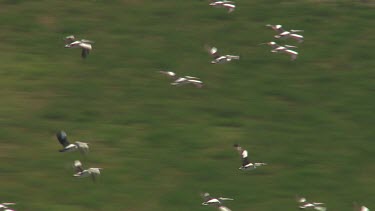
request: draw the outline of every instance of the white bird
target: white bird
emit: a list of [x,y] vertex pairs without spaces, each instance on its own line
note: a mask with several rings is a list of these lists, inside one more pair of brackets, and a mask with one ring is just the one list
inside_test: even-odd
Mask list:
[[211,64],[220,64],[229,62],[233,60],[239,60],[240,58],[240,56],[228,55],[220,56],[216,47],[211,47],[207,45],[205,47],[207,51],[208,51],[211,56],[213,56],[214,60],[211,61]]
[[0,211],[15,211],[13,209],[9,209],[8,206],[10,205],[14,205],[17,203],[3,202],[5,203],[1,203],[0,206]]
[[221,211],[231,211],[231,210],[223,205],[223,201],[229,200],[233,200],[235,199],[221,197],[215,198],[211,196],[210,195],[209,193],[208,193],[201,194],[201,195],[204,201],[202,204],[203,205],[207,206],[212,206],[217,208]]
[[75,160],[77,161],[74,161],[73,167],[76,173],[72,176],[82,178],[91,176],[93,180],[94,181],[95,181],[97,176],[100,176],[100,170],[102,170],[102,168],[91,168],[84,170],[82,166],[82,164],[79,160]]
[[294,39],[300,43],[302,43],[304,38],[302,35],[296,34],[294,33],[297,32],[303,32],[303,30],[293,30],[287,31],[282,28],[282,25],[275,25],[267,24],[266,26],[271,28],[279,34],[274,36],[274,37],[278,39],[283,38],[283,39],[290,38]]
[[296,46],[286,45],[282,46],[277,44],[274,42],[268,42],[266,43],[261,43],[261,45],[266,44],[270,46],[271,46],[272,50],[270,51],[273,53],[285,53],[290,55],[292,61],[296,60],[298,55],[298,52],[288,49],[291,48],[297,48]]
[[89,148],[88,143],[76,141],[74,144],[71,144],[68,140],[66,132],[62,131],[61,131],[56,134],[56,135],[59,142],[64,148],[58,151],[61,152],[69,152],[78,150],[82,153],[85,154],[89,152]]
[[326,211],[327,208],[324,205],[324,203],[316,202],[309,202],[303,197],[298,197],[297,195],[297,201],[300,205],[299,206],[300,209],[304,209],[309,208],[314,209],[320,211]]
[[233,145],[240,155],[241,155],[242,165],[239,169],[242,170],[252,170],[260,166],[268,165],[266,163],[260,162],[250,162],[248,158],[248,151],[237,144],[235,144]]
[[235,5],[233,1],[228,1],[224,0],[222,1],[211,1],[213,2],[208,5],[218,8],[225,8],[229,11],[227,12],[230,13],[234,11],[236,6]]
[[69,35],[71,36],[68,36],[64,39],[66,43],[65,48],[81,48],[82,50],[81,54],[82,58],[86,58],[89,54],[92,49],[92,45],[91,44],[95,43],[94,42],[89,40],[83,39],[79,41],[76,41],[74,35]]
[[166,75],[174,80],[175,81],[171,83],[171,85],[180,86],[180,85],[191,84],[195,85],[197,88],[201,88],[204,86],[203,82],[198,79],[200,78],[190,76],[178,77],[174,72],[168,71],[158,71],[161,73],[165,75]]

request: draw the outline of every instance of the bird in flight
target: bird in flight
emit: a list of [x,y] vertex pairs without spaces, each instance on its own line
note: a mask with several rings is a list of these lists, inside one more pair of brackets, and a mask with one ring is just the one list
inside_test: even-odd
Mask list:
[[82,178],[91,176],[91,177],[95,183],[96,179],[96,177],[100,176],[100,170],[102,170],[102,168],[93,168],[83,169],[82,164],[79,160],[75,160],[73,164],[73,167],[75,171],[74,177]]
[[289,49],[292,48],[297,48],[296,46],[288,45],[281,46],[274,42],[268,42],[266,43],[262,43],[259,45],[263,45],[265,44],[271,46],[272,50],[270,51],[273,53],[284,53],[290,55],[291,62],[297,59],[298,53],[298,52]]
[[88,143],[76,141],[74,144],[70,143],[68,140],[66,132],[62,131],[59,131],[56,135],[57,138],[59,142],[63,147],[63,149],[60,149],[59,152],[68,152],[75,151],[79,150],[82,154],[86,154],[89,152],[89,148]]
[[304,197],[298,197],[297,195],[296,199],[299,204],[299,208],[302,209],[314,209],[320,211],[326,211],[327,208],[324,205],[324,203],[316,202],[308,202],[306,198]]
[[223,201],[231,200],[235,200],[231,198],[219,197],[217,198],[213,197],[208,193],[204,193],[200,195],[203,198],[204,202],[202,202],[202,205],[208,206],[212,206],[217,208],[221,211],[231,211],[231,210],[223,205]]
[[92,44],[95,42],[88,40],[84,39],[80,40],[76,40],[74,36],[75,35],[71,35],[64,38],[65,42],[66,43],[65,48],[80,48],[82,49],[81,53],[81,57],[84,58],[86,58],[89,54],[92,49]]
[[168,71],[159,71],[159,73],[163,74],[174,80],[171,84],[171,85],[178,86],[189,84],[193,84],[194,86],[198,88],[202,88],[204,85],[202,81],[198,78],[197,77],[189,76],[178,77],[174,72]]
[[282,38],[283,39],[291,38],[297,41],[297,42],[302,43],[304,41],[304,37],[301,35],[295,33],[298,32],[303,32],[303,30],[293,30],[287,31],[282,28],[282,25],[275,25],[267,24],[266,26],[271,28],[272,29],[279,34],[273,36],[278,39]]
[[207,45],[205,45],[205,47],[206,49],[213,58],[214,60],[211,61],[211,64],[220,64],[227,63],[233,60],[239,60],[240,58],[240,56],[230,55],[225,55],[221,56],[218,52],[218,49],[215,47],[211,47]]
[[241,157],[242,164],[240,168],[238,169],[243,170],[251,170],[257,168],[257,167],[267,165],[266,163],[258,162],[250,162],[248,158],[248,152],[247,150],[242,148],[240,145],[236,144],[234,144],[233,147],[237,150]]

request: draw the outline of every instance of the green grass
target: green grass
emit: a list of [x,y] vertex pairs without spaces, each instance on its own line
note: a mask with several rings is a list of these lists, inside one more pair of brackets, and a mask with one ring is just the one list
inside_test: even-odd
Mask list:
[[[325,202],[330,210],[351,210],[353,201],[366,204],[370,209],[375,206],[373,199],[375,182],[373,161],[375,112],[374,107],[375,60],[374,47],[374,2],[297,0],[237,1],[237,11],[228,15],[225,10],[209,8],[207,1],[95,0],[72,1],[40,0],[36,1],[2,0],[0,4],[0,59],[0,158],[1,200],[18,202],[16,209],[25,211],[40,210],[67,211],[134,210],[211,210],[200,205],[199,193],[206,192],[236,198],[227,205],[233,210],[280,210],[297,210],[293,196],[300,194],[313,200]],[[272,40],[273,32],[263,25],[268,24],[282,24],[287,28],[304,29],[305,42],[299,46],[300,57],[294,62],[290,62],[287,56],[270,54],[268,47],[257,44]],[[62,154],[57,152],[60,147],[54,135],[60,129],[67,131],[70,139],[89,141],[91,153],[85,157],[77,153]],[[190,87],[170,87],[168,79],[155,72],[164,69],[200,77],[206,84],[205,90]],[[104,168],[100,181],[94,185],[91,180],[78,180],[72,177],[71,163],[79,158],[86,167],[97,166]],[[232,147],[232,143],[239,143],[249,150],[250,158],[266,162],[270,165],[251,172],[239,172],[239,157]],[[62,38],[70,34],[95,41],[94,50],[86,60],[81,60],[79,49],[64,49]],[[223,65],[209,65],[210,58],[204,50],[204,44],[216,45],[222,53],[241,54],[241,61]],[[295,44],[292,39],[280,43]]]

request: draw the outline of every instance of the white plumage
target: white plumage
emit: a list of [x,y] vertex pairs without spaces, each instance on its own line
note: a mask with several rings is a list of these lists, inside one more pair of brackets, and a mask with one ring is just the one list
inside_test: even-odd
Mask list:
[[76,41],[74,36],[73,35],[69,35],[71,36],[68,36],[64,39],[66,43],[65,48],[81,48],[82,50],[81,54],[82,58],[86,58],[89,54],[92,49],[92,45],[91,44],[95,43],[92,41],[83,39],[79,41]]
[[7,207],[10,205],[14,205],[17,203],[5,202],[3,203],[1,203],[0,206],[0,211],[14,211],[14,210]]
[[298,53],[298,52],[288,49],[291,48],[297,48],[296,46],[286,45],[282,46],[277,44],[274,42],[269,42],[267,43],[263,43],[261,44],[266,44],[270,46],[271,46],[272,50],[270,51],[273,53],[284,53],[290,55],[291,62],[297,59]]
[[272,28],[275,32],[279,33],[273,37],[278,39],[282,38],[284,39],[291,38],[299,42],[300,43],[304,41],[304,37],[302,36],[303,35],[295,34],[295,32],[303,32],[303,30],[293,30],[287,31],[282,28],[282,25],[274,25],[268,24],[265,26]]
[[83,169],[82,164],[79,160],[75,160],[77,161],[74,161],[73,167],[76,173],[72,176],[82,178],[91,176],[93,180],[94,181],[95,181],[97,176],[100,176],[101,172],[99,171],[103,169],[101,168],[93,168]]
[[324,203],[316,202],[308,202],[305,197],[298,197],[297,195],[297,201],[299,204],[299,208],[302,209],[314,209],[320,211],[326,211],[327,208],[324,205]]
[[209,54],[215,59],[211,61],[211,64],[220,64],[227,63],[233,60],[239,60],[240,58],[240,56],[232,55],[226,55],[222,56],[218,53],[218,49],[215,47],[211,47],[207,45],[205,46],[206,50],[210,53]]
[[62,131],[61,131],[56,134],[56,135],[59,142],[64,148],[58,151],[63,152],[70,152],[79,150],[81,153],[86,154],[89,152],[89,148],[88,143],[77,141],[74,143],[73,144],[69,142],[67,136],[66,132]]
[[202,88],[204,86],[203,82],[196,77],[189,76],[179,77],[173,72],[169,71],[158,71],[161,73],[173,79],[174,81],[170,85],[179,86],[187,84],[192,84],[196,87],[198,88]]
[[229,1],[223,0],[225,1],[213,1],[212,3],[208,4],[213,7],[220,8],[225,8],[229,11],[227,12],[230,13],[234,11],[236,7],[233,1]]
[[204,200],[204,202],[202,202],[202,205],[208,206],[212,206],[217,208],[221,211],[231,211],[231,210],[223,205],[223,201],[232,200],[234,200],[235,199],[222,197],[215,198],[209,195],[211,194],[207,193],[203,193],[205,194],[201,194],[201,195]]

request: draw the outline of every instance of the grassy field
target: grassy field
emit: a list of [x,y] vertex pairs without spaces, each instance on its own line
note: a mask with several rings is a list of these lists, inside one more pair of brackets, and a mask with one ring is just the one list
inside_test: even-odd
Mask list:
[[[134,211],[161,210],[166,211],[215,210],[201,205],[200,192],[209,192],[215,196],[226,196],[236,199],[226,205],[234,211],[298,210],[293,196],[299,194],[311,199],[327,203],[329,210],[352,211],[352,202],[356,201],[374,209],[375,181],[374,153],[375,149],[374,110],[375,59],[374,46],[375,4],[373,0],[365,2],[350,0],[271,0],[237,1],[237,10],[231,14],[222,9],[209,8],[208,1],[134,0],[83,0],[79,1],[37,0],[0,0],[0,97],[0,157],[1,201],[18,202],[16,209],[26,211],[84,211],[125,210]],[[305,42],[299,45],[300,57],[293,63],[284,55],[270,54],[270,48],[257,43],[272,41],[274,32],[263,25],[268,24],[283,24],[286,28],[304,29]],[[58,153],[60,146],[55,137],[57,130],[66,130],[71,141],[82,140],[90,143],[91,151],[87,157],[77,153]],[[156,72],[162,69],[199,77],[207,84],[204,89],[170,86],[168,79]],[[63,37],[71,34],[95,41],[94,49],[86,60],[81,60],[79,49],[64,49]],[[233,143],[239,143],[249,150],[250,158],[270,164],[251,172],[239,172],[240,158],[232,147]],[[86,167],[104,167],[100,180],[95,184],[89,179],[73,179],[71,164],[79,158]],[[222,53],[241,54],[241,61],[223,65],[209,65],[210,57],[204,49],[205,44],[215,45]],[[280,42],[295,45],[293,39]]]

